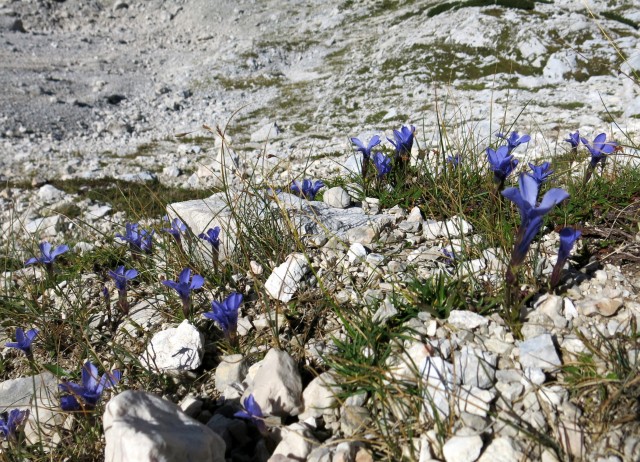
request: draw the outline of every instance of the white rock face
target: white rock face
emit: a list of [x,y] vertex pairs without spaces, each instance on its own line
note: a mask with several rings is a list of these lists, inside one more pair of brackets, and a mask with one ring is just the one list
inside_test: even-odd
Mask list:
[[[220,259],[223,260],[236,248],[237,229],[251,227],[252,223],[238,223],[229,206],[230,202],[238,210],[250,210],[250,216],[281,220],[285,212],[290,217],[291,221],[301,235],[333,235],[351,242],[368,243],[377,236],[380,229],[394,222],[393,216],[387,215],[368,215],[359,207],[352,207],[345,209],[336,209],[323,202],[309,201],[287,193],[281,192],[271,200],[265,200],[243,193],[231,191],[229,198],[223,193],[217,193],[206,199],[174,203],[167,206],[167,214],[171,219],[178,217],[197,235],[217,226],[221,227],[220,240]],[[209,247],[203,243],[200,243],[201,254],[209,257]]]
[[295,423],[282,429],[282,439],[275,450],[270,461],[283,460],[278,457],[283,456],[288,460],[305,460],[311,452],[320,443],[313,436],[309,428],[302,423]]
[[278,136],[281,132],[281,131],[277,124],[274,122],[265,125],[251,134],[250,138],[251,142],[258,142],[256,143],[264,142],[268,140],[272,140]]
[[147,366],[150,370],[158,370],[171,373],[178,373],[196,369],[201,365],[202,361],[204,342],[204,335],[197,330],[188,320],[184,320],[177,328],[170,328],[159,332],[154,335],[151,340],[144,355],[141,356],[141,362]]
[[223,355],[220,364],[216,367],[215,376],[215,385],[217,390],[222,391],[228,386],[234,383],[242,382],[247,374],[248,366],[244,358],[241,354]]
[[57,430],[63,423],[66,417],[65,413],[60,411],[59,402],[56,397],[59,380],[52,374],[47,372],[34,376],[8,380],[0,383],[0,410],[18,409],[31,411],[25,426],[25,435],[27,440],[35,444],[42,437],[46,445],[48,440],[54,442],[57,438]]
[[300,282],[304,276],[310,269],[306,256],[301,253],[295,253],[289,255],[281,265],[274,270],[265,283],[265,289],[271,297],[286,303],[292,299],[298,290]]
[[482,439],[479,435],[459,436],[456,435],[448,440],[443,447],[443,454],[446,462],[472,462],[476,461],[481,451],[483,444]]
[[514,445],[513,440],[509,437],[497,437],[487,447],[478,461],[481,462],[510,462],[522,459],[522,454]]
[[294,416],[299,414],[303,408],[302,397],[302,381],[296,363],[286,352],[272,348],[260,363],[254,376],[243,396],[243,402],[251,393],[265,415],[284,416],[290,415]]
[[522,342],[519,346],[520,350],[520,363],[525,368],[531,368],[552,369],[562,364],[550,334],[543,334]]
[[299,420],[303,421],[311,417],[317,418],[326,413],[331,413],[333,408],[337,403],[336,395],[340,389],[336,384],[336,378],[335,374],[329,371],[324,373],[313,379],[305,389],[303,393],[304,411],[299,416]]
[[349,194],[343,188],[339,187],[333,187],[324,192],[323,197],[323,201],[328,205],[335,208],[341,209],[345,209],[351,205],[351,198]]
[[38,197],[42,202],[49,203],[57,201],[61,199],[65,196],[65,192],[56,188],[51,185],[47,184],[43,186],[38,190]]
[[463,310],[452,310],[448,319],[449,323],[459,328],[463,329],[472,330],[480,326],[484,326],[488,325],[489,321],[487,318],[478,314]]
[[105,453],[105,462],[174,462],[197,461],[225,462],[225,442],[209,428],[186,415],[174,404],[152,394],[140,391],[125,391],[110,400],[105,409],[103,420],[106,444]]
[[479,350],[472,347],[464,347],[461,353],[456,358],[456,362],[458,373],[462,374],[462,380],[465,385],[469,385],[485,389],[491,387],[495,380],[495,373],[497,362],[497,356],[491,353]]

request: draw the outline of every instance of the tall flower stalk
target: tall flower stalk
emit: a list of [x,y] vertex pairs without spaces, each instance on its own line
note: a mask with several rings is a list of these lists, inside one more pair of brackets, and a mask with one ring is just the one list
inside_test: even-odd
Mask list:
[[568,198],[569,194],[561,188],[553,188],[546,192],[538,205],[537,200],[540,185],[535,178],[524,173],[519,176],[519,187],[506,188],[501,194],[518,206],[521,219],[521,223],[517,233],[509,264],[506,271],[505,278],[506,302],[509,309],[513,310],[515,306],[514,293],[517,288],[517,271],[524,261],[533,240],[541,228],[544,216],[549,213],[554,206]]
[[560,232],[560,243],[557,260],[553,270],[550,282],[550,287],[553,289],[559,284],[563,267],[568,259],[575,243],[581,237],[581,231],[569,227],[565,227]]
[[368,170],[369,163],[371,158],[372,149],[380,144],[381,140],[379,136],[375,134],[370,140],[366,146],[359,138],[351,138],[351,142],[356,146],[356,150],[362,153],[363,157],[361,170],[363,181],[366,182]]

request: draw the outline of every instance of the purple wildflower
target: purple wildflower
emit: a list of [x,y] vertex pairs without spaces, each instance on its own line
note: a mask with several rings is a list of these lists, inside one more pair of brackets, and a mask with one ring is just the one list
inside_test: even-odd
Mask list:
[[396,159],[401,159],[405,164],[409,160],[413,144],[415,131],[415,126],[411,125],[410,127],[403,125],[400,130],[394,130],[394,139],[386,138],[394,146],[396,153]]
[[215,321],[219,326],[223,332],[227,340],[231,340],[235,337],[237,329],[238,311],[243,299],[242,295],[238,293],[232,293],[222,302],[212,301],[212,310],[203,314],[205,318]]
[[3,413],[2,417],[0,417],[0,436],[7,440],[11,440],[15,439],[15,435],[18,428],[20,426],[28,419],[29,414],[29,410],[24,410],[14,409],[10,411]]
[[241,410],[235,413],[234,416],[242,419],[249,420],[254,423],[260,432],[260,433],[265,434],[267,433],[267,429],[266,425],[264,421],[264,416],[260,407],[251,393],[247,398],[244,399],[243,404],[244,410]]
[[490,166],[489,168],[494,172],[494,179],[501,185],[500,190],[506,179],[508,177],[518,164],[518,160],[513,157],[510,153],[508,146],[502,146],[495,150],[488,148],[486,149],[488,161]]
[[602,133],[598,134],[591,145],[585,138],[581,138],[582,143],[587,147],[591,155],[590,167],[594,168],[600,162],[604,163],[607,155],[612,153],[617,145],[614,141],[606,142],[606,133]]
[[48,271],[52,274],[54,260],[60,255],[68,251],[69,247],[63,244],[57,247],[53,250],[51,244],[48,242],[41,242],[39,246],[41,253],[41,257],[33,257],[29,259],[25,262],[25,266],[27,266],[36,263],[44,264]]
[[191,300],[190,294],[192,290],[200,289],[204,283],[204,278],[200,275],[195,275],[191,278],[191,269],[185,267],[180,274],[177,282],[172,280],[167,280],[163,281],[164,285],[174,289],[178,294],[182,301],[183,305],[183,311],[186,318],[190,312]]
[[496,134],[496,137],[500,138],[507,141],[507,147],[510,154],[516,147],[522,144],[529,142],[531,138],[529,135],[523,134],[525,135],[519,135],[518,131],[514,131],[508,136],[501,133]]
[[385,155],[381,153],[376,153],[373,157],[373,162],[378,172],[377,176],[379,180],[380,179],[391,172],[391,159]]
[[182,234],[187,232],[187,226],[177,217],[170,221],[171,226],[168,228],[163,228],[162,231],[166,232],[172,235],[178,244],[182,243],[181,242]]
[[16,342],[9,342],[5,343],[5,347],[14,348],[22,350],[27,356],[27,357],[32,358],[32,348],[31,350],[32,343],[38,333],[38,329],[31,329],[26,332],[26,334],[22,328],[16,328]]
[[580,138],[579,131],[574,132],[576,133],[570,133],[568,138],[563,141],[570,143],[571,145],[571,150],[576,151],[580,144],[581,139]]
[[296,180],[292,183],[290,188],[293,193],[308,200],[313,200],[320,189],[324,187],[324,183],[320,180],[316,180],[315,183],[308,179],[305,179],[301,182]]
[[59,390],[67,394],[61,397],[61,408],[65,411],[91,410],[95,408],[104,390],[113,387],[120,381],[121,377],[120,371],[116,370],[104,374],[99,379],[98,368],[90,362],[88,360],[84,365],[81,372],[82,384],[78,384],[71,382],[65,382],[59,385]]
[[569,194],[565,190],[558,188],[551,189],[545,193],[540,204],[537,204],[537,198],[540,184],[529,175],[521,174],[519,178],[519,188],[514,187],[506,189],[502,192],[503,196],[507,198],[516,204],[520,212],[521,222],[511,258],[511,267],[516,267],[522,264],[531,243],[541,227],[543,217],[557,204],[568,198]]
[[531,163],[528,164],[533,173],[525,173],[529,176],[536,180],[540,185],[547,180],[547,179],[554,171],[550,169],[550,162],[543,162],[540,166],[536,166]]
[[560,242],[557,260],[552,273],[550,284],[552,288],[557,286],[560,280],[561,272],[566,262],[567,261],[575,243],[581,237],[581,231],[575,229],[570,227],[565,227],[560,232]]

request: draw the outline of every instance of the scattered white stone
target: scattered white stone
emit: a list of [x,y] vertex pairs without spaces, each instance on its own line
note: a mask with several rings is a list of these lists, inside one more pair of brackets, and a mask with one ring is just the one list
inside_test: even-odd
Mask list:
[[330,371],[324,373],[313,379],[305,389],[303,393],[304,410],[299,416],[299,421],[304,421],[311,417],[316,418],[320,417],[324,414],[331,413],[337,402],[336,396],[340,389],[336,383],[336,375]]
[[[296,363],[286,352],[272,348],[266,355],[264,359],[250,368],[248,376],[250,383],[243,395],[243,402],[251,393],[265,415],[284,416],[290,415],[294,416],[299,414],[303,409],[302,396],[302,382]],[[256,371],[252,379],[249,378],[254,367]]]
[[477,387],[462,385],[456,393],[456,410],[458,415],[464,412],[482,417],[486,417],[490,409],[491,404],[497,395],[493,390],[484,390]]
[[256,131],[251,134],[250,139],[251,142],[259,143],[274,139],[282,132],[275,122],[273,122],[265,125]]
[[39,200],[45,203],[50,203],[55,202],[62,199],[66,194],[64,191],[60,190],[49,184],[45,184],[45,185],[41,187],[38,191],[38,196]]
[[310,268],[307,258],[303,253],[295,253],[289,255],[281,265],[274,270],[265,283],[265,289],[271,297],[286,303],[291,300],[299,289],[299,283]]
[[335,208],[341,209],[345,209],[351,205],[351,196],[341,187],[334,187],[327,190],[323,193],[323,201],[328,205]]
[[367,251],[365,247],[361,244],[356,242],[351,245],[347,253],[347,257],[350,263],[356,263],[361,261],[365,259],[367,255]]
[[486,326],[489,324],[489,320],[483,316],[469,311],[463,310],[452,310],[447,321],[450,324],[461,329],[465,329],[472,330],[478,327],[482,326]]
[[479,462],[510,462],[522,460],[523,457],[521,452],[515,447],[513,440],[509,437],[497,437],[489,444],[478,461]]
[[248,365],[241,354],[222,355],[220,363],[216,368],[215,375],[215,385],[217,390],[222,391],[228,386],[243,381],[247,374],[248,369]]
[[294,423],[282,429],[281,434],[282,439],[274,451],[271,458],[268,460],[273,461],[281,460],[281,456],[286,458],[282,460],[305,460],[312,450],[319,445],[319,441],[313,436],[308,426],[303,423]]
[[485,389],[491,387],[495,380],[495,372],[498,358],[494,354],[474,348],[469,346],[465,346],[456,358],[455,362],[458,373],[462,375],[462,380],[463,384],[477,387]]
[[150,370],[158,370],[170,373],[179,373],[196,369],[201,365],[204,347],[204,335],[197,330],[186,318],[177,328],[170,328],[156,333],[152,338],[145,352],[141,357],[141,362]]
[[520,362],[523,368],[531,368],[552,369],[561,365],[561,361],[559,357],[551,335],[549,334],[544,334],[524,341],[519,345],[520,355]]
[[152,394],[141,391],[125,391],[110,400],[105,409],[103,420],[106,441],[105,462],[135,462],[146,461],[169,462],[182,462],[186,460],[204,460],[214,462],[225,462],[225,442],[209,428],[183,413],[178,406]]
[[477,460],[479,456],[483,446],[482,438],[478,435],[460,436],[457,435],[450,438],[444,445],[442,449],[445,461],[448,462],[473,462]]

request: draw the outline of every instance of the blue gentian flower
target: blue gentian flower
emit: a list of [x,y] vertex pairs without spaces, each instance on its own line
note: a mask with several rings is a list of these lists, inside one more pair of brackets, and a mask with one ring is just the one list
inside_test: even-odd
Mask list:
[[447,162],[453,166],[455,169],[460,164],[461,160],[461,156],[458,154],[457,154],[453,156],[447,156],[446,161]]
[[507,146],[509,153],[517,147],[522,144],[529,142],[531,138],[529,135],[523,134],[525,135],[519,135],[518,131],[514,131],[508,136],[501,133],[496,134],[496,137],[503,139],[507,141]]
[[292,184],[290,188],[293,193],[308,200],[313,200],[320,189],[324,187],[324,183],[320,180],[316,180],[315,183],[308,179],[304,179],[302,182],[295,180]]
[[19,426],[23,424],[28,418],[29,414],[29,410],[24,410],[14,409],[7,413],[5,412],[1,418],[0,416],[0,436],[7,440],[15,439],[15,434]]
[[402,159],[403,162],[407,162],[410,157],[414,139],[415,130],[415,126],[411,125],[410,127],[403,125],[400,130],[394,130],[394,139],[386,138],[394,146],[396,153],[396,159]]
[[187,226],[177,217],[170,221],[171,226],[168,228],[163,228],[162,230],[172,235],[178,244],[182,243],[181,242],[182,234],[187,231]]
[[139,224],[135,223],[126,223],[125,228],[125,235],[117,233],[116,236],[129,244],[131,250],[135,255],[143,252],[147,253],[151,253],[152,249],[152,237],[154,233],[153,231],[149,232],[143,229],[139,231]]
[[208,229],[205,233],[201,233],[198,237],[209,242],[216,251],[219,249],[220,242],[219,237],[221,230],[220,226],[216,226],[216,227]]
[[125,271],[125,266],[119,266],[115,271],[109,270],[108,275],[114,280],[116,287],[119,291],[126,291],[128,281],[135,278],[140,273],[135,269],[130,269]]
[[59,385],[59,390],[67,394],[61,397],[61,408],[65,411],[91,410],[95,408],[104,390],[113,387],[120,381],[121,377],[120,371],[116,370],[104,374],[99,379],[98,368],[87,360],[82,369],[82,384],[78,384],[70,382],[65,382]]
[[581,237],[581,231],[569,227],[565,227],[559,232],[560,242],[557,260],[551,277],[550,284],[552,288],[556,287],[560,281],[561,272],[565,264],[569,257],[575,243]]
[[506,189],[502,192],[503,196],[507,198],[516,204],[519,210],[521,221],[511,259],[511,267],[519,266],[523,262],[531,243],[541,227],[543,217],[557,204],[568,198],[569,194],[564,190],[560,188],[553,188],[546,192],[540,204],[536,204],[540,184],[530,176],[522,173],[519,178],[519,188],[512,187]]
[[120,266],[114,271],[109,270],[108,275],[113,278],[116,286],[119,292],[119,305],[121,310],[125,315],[128,314],[129,308],[127,297],[127,282],[130,280],[135,278],[140,273],[135,269],[130,269],[125,271],[125,266]]
[[266,425],[264,421],[264,416],[260,407],[251,393],[247,398],[244,399],[243,404],[244,410],[237,411],[234,416],[242,419],[249,420],[255,424],[259,431],[263,434],[267,434],[267,429]]
[[550,162],[543,162],[540,166],[536,166],[531,163],[528,164],[532,171],[532,173],[525,173],[529,176],[536,180],[540,185],[547,180],[547,179],[554,171],[550,169]]
[[561,230],[559,234],[560,238],[560,243],[558,255],[558,260],[562,260],[564,263],[568,259],[571,251],[575,243],[581,236],[581,231],[574,229],[570,227],[566,227]]
[[380,144],[381,140],[379,136],[376,135],[371,138],[367,146],[361,141],[357,138],[351,138],[352,144],[356,145],[356,149],[362,153],[363,157],[361,173],[362,173],[362,177],[366,179],[368,170],[369,161],[371,157],[371,152],[374,147]]
[[66,245],[61,245],[53,250],[51,244],[48,242],[41,242],[39,246],[41,253],[41,257],[33,257],[25,262],[25,266],[37,263],[43,264],[50,267],[58,256],[68,251],[69,247]]
[[563,141],[570,143],[571,145],[572,150],[577,150],[580,144],[581,139],[580,138],[579,131],[577,131],[574,133],[568,134],[569,138],[568,138]]
[[204,283],[204,278],[200,275],[195,275],[191,278],[191,269],[185,267],[179,275],[178,283],[172,280],[167,280],[163,281],[164,285],[172,288],[177,291],[183,304],[183,311],[186,319],[189,313],[191,304],[191,299],[190,295],[192,290],[200,289]]
[[593,144],[589,144],[588,140],[581,138],[582,143],[586,146],[589,151],[591,155],[591,159],[590,163],[591,167],[595,167],[599,162],[604,162],[606,159],[606,155],[611,154],[614,150],[617,145],[614,141],[606,142],[606,133],[602,133],[597,135],[593,142]]
[[362,153],[365,161],[369,160],[371,156],[371,151],[373,148],[381,143],[381,139],[377,134],[371,138],[367,146],[361,141],[356,137],[351,138],[351,142],[356,145],[356,149]]
[[518,164],[518,160],[513,158],[515,157],[510,154],[510,149],[506,146],[502,146],[495,150],[488,148],[486,149],[488,161],[490,165],[490,170],[494,171],[494,179],[502,185],[506,179]]
[[233,339],[236,333],[239,307],[244,297],[238,293],[232,293],[222,302],[212,301],[212,310],[203,314],[205,318],[215,321],[219,326],[228,340]]
[[380,179],[391,172],[391,159],[385,155],[381,153],[376,153],[373,157],[373,162],[378,172],[377,177]]
[[5,343],[5,346],[11,348],[16,348],[22,350],[28,357],[32,357],[32,353],[31,346],[33,341],[38,333],[38,329],[31,329],[26,332],[26,334],[22,328],[16,328],[16,342],[9,342]]

